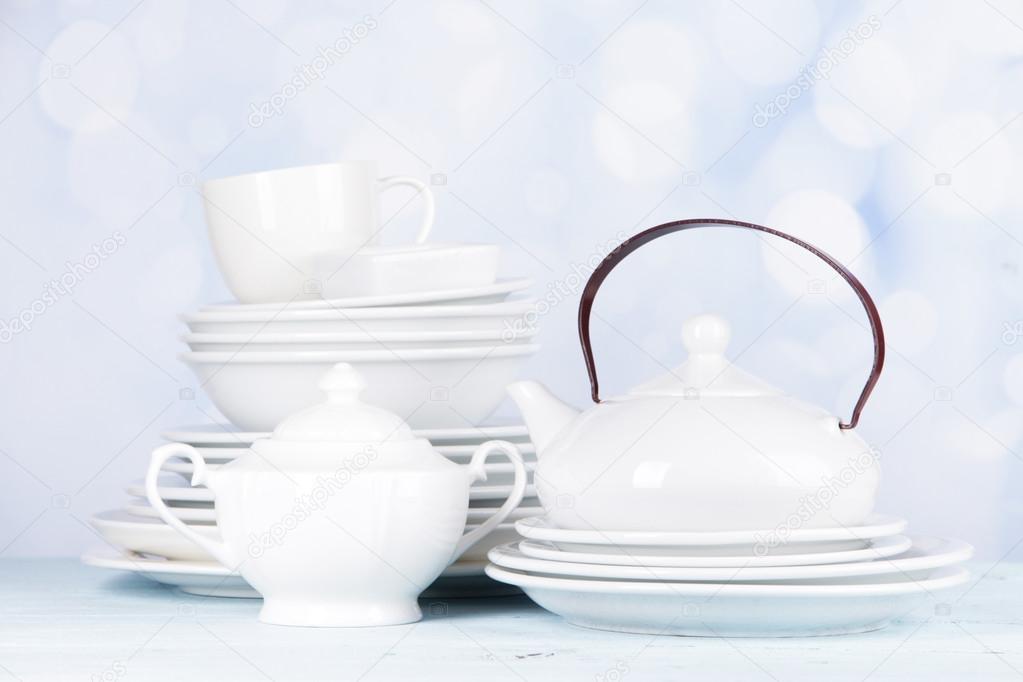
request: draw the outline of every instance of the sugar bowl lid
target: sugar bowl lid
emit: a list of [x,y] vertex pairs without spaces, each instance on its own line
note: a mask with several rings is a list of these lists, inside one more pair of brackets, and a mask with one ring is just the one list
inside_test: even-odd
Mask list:
[[283,420],[273,431],[271,440],[281,442],[320,442],[375,443],[410,441],[415,438],[410,428],[401,417],[385,409],[363,402],[360,396],[367,384],[359,372],[348,363],[338,363],[322,377],[317,386],[327,395],[325,401],[296,413]]

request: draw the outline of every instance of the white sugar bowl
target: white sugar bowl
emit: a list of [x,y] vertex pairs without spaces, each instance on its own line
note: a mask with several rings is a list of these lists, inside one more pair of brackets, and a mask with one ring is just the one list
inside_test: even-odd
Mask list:
[[[526,486],[526,471],[516,446],[499,440],[482,443],[466,466],[458,466],[435,451],[427,439],[416,438],[399,416],[362,402],[358,396],[365,385],[357,371],[345,363],[336,365],[319,384],[328,396],[325,402],[286,418],[267,439],[257,440],[246,454],[216,470],[210,470],[199,452],[186,444],[169,444],[154,451],[145,484],[149,501],[167,523],[230,568],[237,570],[264,598],[260,621],[283,625],[330,626],[376,626],[415,622],[422,617],[416,598],[452,562],[501,523],[520,502]],[[214,493],[216,518],[222,541],[213,540],[195,532],[171,513],[157,491],[158,479],[164,461],[175,456],[187,457],[195,464],[192,485],[205,485]],[[516,472],[510,495],[495,513],[476,529],[464,534],[471,483],[485,479],[484,461],[495,452],[509,457]]]

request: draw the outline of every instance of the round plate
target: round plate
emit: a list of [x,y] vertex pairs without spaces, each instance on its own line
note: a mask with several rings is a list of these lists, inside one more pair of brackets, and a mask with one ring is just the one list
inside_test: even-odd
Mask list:
[[[122,511],[109,511],[100,513],[90,518],[90,522],[108,544],[134,552],[155,555],[171,559],[211,561],[210,555],[161,520],[134,517]],[[219,532],[215,525],[192,525],[192,529],[213,539],[220,539]]]
[[[676,532],[654,531],[623,531],[571,530],[557,528],[543,517],[533,517],[516,522],[516,528],[525,538],[578,545],[595,545],[625,547],[645,546],[654,547],[701,547],[731,545],[756,545],[777,532],[771,529],[724,531],[684,531]],[[802,528],[789,531],[784,544],[789,545],[811,542],[826,542],[861,541],[898,534],[904,530],[907,524],[905,519],[888,516],[872,515],[862,524],[855,526],[819,528]]]
[[[231,425],[207,424],[179,427],[160,433],[162,438],[169,441],[208,447],[222,446],[247,448],[256,440],[270,437],[270,432],[252,432],[236,431]],[[491,439],[528,439],[528,430],[523,424],[499,424],[460,428],[442,428],[414,430],[413,434],[417,437],[426,438],[435,444],[448,444],[467,443],[469,447]]]
[[489,560],[499,566],[520,571],[576,577],[621,580],[714,581],[723,583],[759,581],[802,581],[896,574],[921,579],[927,578],[935,569],[965,561],[972,556],[973,548],[963,541],[928,537],[915,537],[911,539],[912,547],[898,558],[825,565],[710,567],[672,567],[605,565],[533,558],[526,555],[511,543],[491,549],[488,555]]
[[939,568],[928,580],[860,578],[858,582],[811,584],[767,584],[666,582],[575,579],[530,574],[489,565],[485,572],[493,579],[522,588],[535,603],[576,625],[606,630],[648,634],[726,637],[805,636],[844,634],[878,629],[932,599],[942,599],[941,593],[966,583],[969,578],[968,570],[954,567]]
[[533,281],[528,278],[498,280],[493,284],[432,291],[419,291],[396,294],[313,300],[294,301],[289,303],[259,303],[249,304],[227,303],[202,306],[201,312],[233,313],[238,312],[288,310],[286,311],[337,309],[417,305],[436,303],[450,303],[456,301],[469,301],[480,304],[482,299],[495,302],[502,300],[512,293],[532,287]]
[[631,552],[610,553],[601,551],[601,547],[591,546],[589,551],[567,551],[558,549],[554,544],[540,541],[522,540],[517,547],[525,556],[552,561],[562,561],[589,564],[692,568],[707,567],[736,568],[750,566],[792,566],[860,562],[898,555],[909,549],[912,543],[907,536],[897,535],[877,539],[865,548],[842,551],[801,553],[759,556],[747,554],[734,556],[720,555],[712,556],[672,555],[650,555]]
[[[191,487],[184,481],[169,481],[172,477],[162,479],[158,487],[158,493],[165,502],[196,502],[213,503],[214,495],[212,491],[204,487]],[[126,492],[133,497],[147,498],[144,482],[138,481],[126,487]]]
[[[211,508],[179,507],[169,507],[174,516],[187,523],[216,524],[216,519],[215,509]],[[146,504],[132,504],[128,503],[124,508],[126,512],[134,516],[157,519],[160,518],[156,509]]]

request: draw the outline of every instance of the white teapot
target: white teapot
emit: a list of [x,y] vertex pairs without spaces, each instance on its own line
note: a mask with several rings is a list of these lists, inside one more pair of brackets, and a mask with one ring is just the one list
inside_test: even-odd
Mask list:
[[[458,466],[435,451],[428,440],[416,438],[400,417],[358,399],[365,382],[351,366],[342,362],[325,375],[320,384],[328,400],[285,419],[268,439],[257,440],[247,454],[213,472],[196,449],[184,444],[169,444],[154,451],[145,483],[148,499],[164,521],[230,568],[238,571],[264,598],[260,621],[283,625],[368,626],[410,623],[422,618],[416,597],[453,561],[502,522],[521,500],[528,478],[517,447],[501,440],[482,443],[466,466]],[[174,456],[188,457],[195,465],[192,485],[205,484],[214,494],[217,523],[222,542],[202,536],[173,516],[158,493],[158,479],[163,462]],[[471,483],[486,479],[484,460],[493,453],[503,453],[512,461],[515,476],[510,495],[496,512],[481,525],[464,535]]]
[[[802,241],[769,228],[733,221],[700,219],[674,222],[652,228],[625,241],[595,269],[583,293],[579,313],[579,330],[595,405],[581,413],[556,398],[539,383],[525,380],[507,387],[523,414],[539,459],[533,482],[550,521],[560,528],[645,531],[704,531],[808,528],[857,524],[873,510],[879,475],[876,454],[852,429],[880,373],[884,357],[883,333],[877,311],[867,292],[851,273],[829,256]],[[732,365],[724,355],[731,334],[726,321],[714,315],[701,315],[686,322],[681,336],[689,354],[687,363],[614,399],[601,399],[589,336],[589,317],[596,291],[609,273],[626,255],[653,239],[672,232],[716,225],[746,228],[780,236],[815,253],[831,265],[854,288],[869,316],[875,343],[873,369],[847,425],[821,408],[798,401]]]

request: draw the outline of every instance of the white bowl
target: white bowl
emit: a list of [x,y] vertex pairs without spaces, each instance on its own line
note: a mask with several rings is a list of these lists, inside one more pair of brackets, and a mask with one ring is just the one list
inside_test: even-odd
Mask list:
[[529,298],[496,303],[473,305],[431,305],[355,308],[334,308],[318,310],[270,310],[222,311],[214,312],[202,311],[180,316],[193,333],[247,333],[270,334],[282,332],[358,333],[365,335],[366,340],[373,340],[373,335],[386,331],[423,332],[454,331],[483,331],[505,333],[511,336],[533,326],[530,316],[535,314],[535,301]]
[[364,400],[400,415],[412,428],[462,427],[480,424],[504,400],[504,386],[516,378],[522,363],[540,347],[536,345],[503,345],[486,347],[336,352],[197,353],[184,353],[180,357],[195,372],[203,388],[220,411],[236,426],[246,431],[270,431],[286,417],[323,400],[318,383],[333,365],[342,361],[353,365],[367,381]]
[[508,334],[498,331],[404,332],[381,332],[373,334],[371,338],[364,332],[332,333],[305,332],[264,334],[248,333],[192,333],[183,335],[181,339],[195,352],[266,351],[337,351],[424,348],[448,348],[493,345],[504,343],[524,343],[536,335],[536,329],[523,329]]

